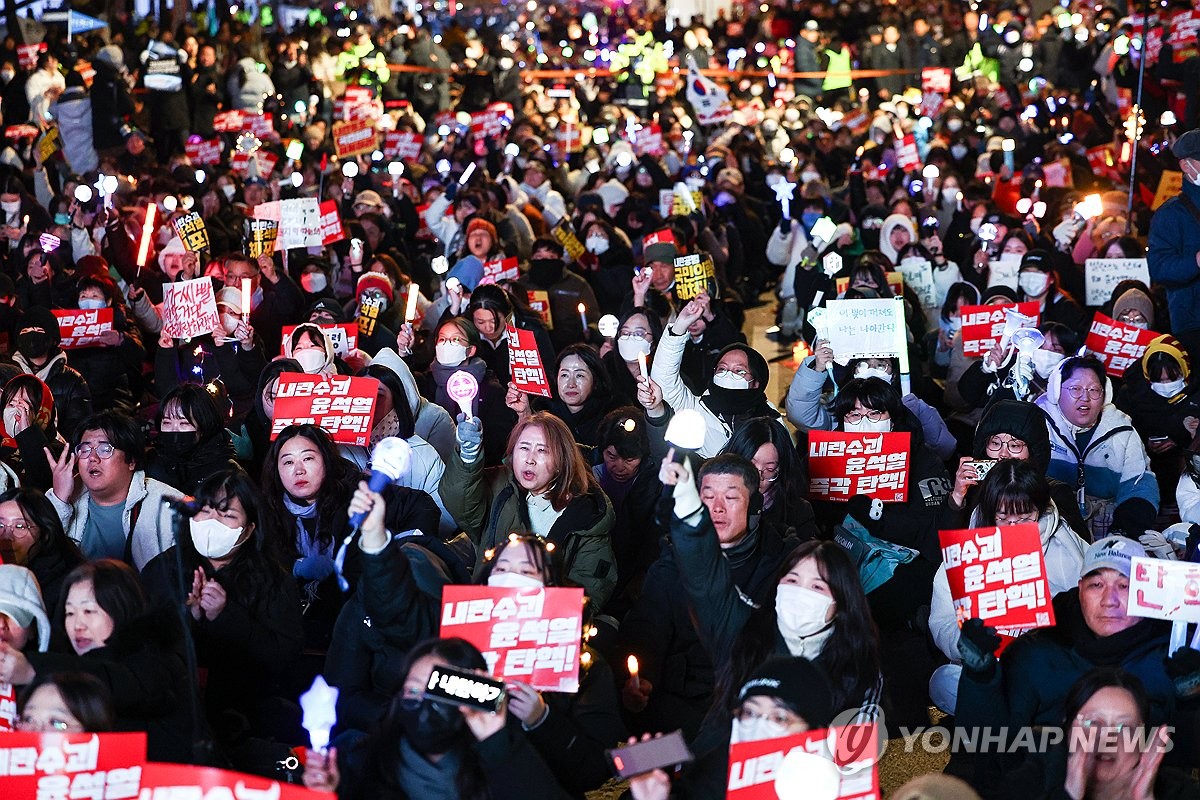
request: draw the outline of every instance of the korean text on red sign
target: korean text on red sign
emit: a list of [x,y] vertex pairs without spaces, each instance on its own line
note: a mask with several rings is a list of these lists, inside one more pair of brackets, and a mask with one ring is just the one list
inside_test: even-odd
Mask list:
[[1117,321],[1103,314],[1097,312],[1090,327],[1085,344],[1087,350],[1092,353],[1105,365],[1106,373],[1114,377],[1122,377],[1128,368],[1142,357],[1147,347],[1159,334]]
[[550,397],[551,393],[545,368],[542,362],[541,355],[537,347],[534,332],[508,325],[506,329],[507,333],[510,371],[513,382],[519,390],[527,394]]
[[1132,561],[1127,610],[1130,616],[1144,617],[1183,622],[1200,622],[1200,564],[1151,558],[1134,557]]
[[1022,315],[1039,318],[1039,308],[1036,300],[1017,304],[964,306],[961,313],[963,352],[968,357],[983,357],[1003,338],[1006,317],[1003,309],[1012,308]]
[[377,149],[378,137],[374,122],[370,120],[360,120],[351,122],[338,122],[334,124],[332,132],[336,156],[340,159],[350,156],[372,152]]
[[284,428],[292,425],[313,424],[328,432],[335,442],[353,445],[366,446],[369,442],[379,381],[373,378],[284,372],[278,380],[271,437],[273,441]]
[[110,306],[98,309],[78,310],[73,309],[52,311],[58,320],[61,337],[61,346],[65,349],[70,349],[100,346],[100,335],[113,329],[113,310]]
[[478,285],[494,284],[501,281],[510,280],[516,280],[519,276],[518,260],[516,257],[498,258],[483,262],[483,274]]
[[142,767],[141,786],[147,791],[143,796],[158,800],[336,800],[333,793],[313,790],[274,779],[210,767],[151,762]]
[[1032,523],[1012,526],[940,531],[939,535],[946,573],[957,616],[962,621],[979,617],[987,626],[1022,629],[1051,626],[1055,623],[1050,591],[1046,575],[1038,525]]
[[168,336],[185,339],[211,333],[221,325],[217,309],[212,280],[206,277],[163,284],[163,302],[162,306],[163,330]]
[[793,772],[792,764],[812,756],[828,759],[832,773],[839,776],[837,800],[878,800],[880,793],[878,773],[878,732],[875,724],[858,724],[848,726],[817,730],[776,738],[730,744],[726,800],[777,800],[776,781],[793,782],[810,774],[807,770]]
[[146,759],[146,733],[5,733],[0,736],[0,785],[6,798],[100,798],[115,800],[138,797],[142,783],[142,772]]
[[583,590],[576,588],[517,589],[462,585],[449,585],[443,588],[440,633],[442,637],[460,637],[474,644],[484,655],[493,676],[506,680],[521,680],[542,691],[578,692],[580,643],[582,631]]
[[851,433],[812,430],[809,434],[809,497],[820,500],[847,500],[858,495],[866,495],[887,502],[905,502],[908,497],[910,461],[910,434],[906,432],[866,433]]

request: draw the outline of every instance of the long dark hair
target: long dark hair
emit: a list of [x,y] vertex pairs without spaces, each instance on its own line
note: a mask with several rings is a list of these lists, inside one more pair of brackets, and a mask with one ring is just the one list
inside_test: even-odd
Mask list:
[[1039,518],[1049,509],[1052,503],[1049,483],[1039,467],[1034,466],[1031,462],[1012,459],[1002,459],[995,464],[982,482],[977,500],[980,525],[987,526],[995,525],[996,513],[1006,508],[1009,513],[1027,513],[1035,510]]
[[71,588],[76,584],[86,581],[91,581],[97,604],[113,619],[113,630],[112,637],[118,635],[127,624],[148,611],[148,601],[134,569],[121,561],[106,558],[84,563],[73,569],[67,576],[62,585],[55,628],[56,635],[65,635],[65,604]]
[[498,558],[507,547],[518,545],[525,545],[531,554],[534,566],[538,569],[543,584],[548,587],[561,586],[561,564],[553,544],[538,536],[529,534],[510,533],[508,539],[502,544],[485,552],[483,561],[475,578],[477,584],[486,585]]
[[[800,544],[788,557],[776,575],[775,585],[803,559],[813,557],[836,603],[833,632],[816,660],[833,682],[834,709],[842,710],[859,706],[867,695],[875,690],[880,676],[877,633],[857,570],[842,547],[833,542],[812,540]],[[729,661],[719,668],[714,709],[723,712],[734,707],[737,692],[757,667],[774,654],[778,636],[774,591],[754,612],[738,636]]]
[[1132,696],[1141,718],[1141,727],[1145,726],[1150,718],[1150,702],[1143,683],[1138,676],[1117,667],[1096,667],[1079,677],[1068,691],[1064,705],[1063,726],[1069,728],[1083,707],[1093,695],[1102,689],[1111,687],[1125,690]]
[[334,539],[334,532],[340,521],[346,519],[346,508],[361,475],[355,467],[339,456],[329,434],[313,424],[287,426],[279,435],[264,460],[261,482],[263,500],[279,531],[281,550],[290,555],[295,549],[295,525],[292,514],[284,505],[285,490],[279,474],[278,459],[283,447],[294,438],[304,438],[311,441],[323,460],[324,476],[315,501],[317,508],[317,525],[313,538],[321,546],[329,545]]
[[220,410],[213,396],[204,385],[193,382],[185,382],[177,385],[163,397],[160,403],[156,420],[157,428],[161,431],[163,419],[167,412],[177,409],[182,416],[196,428],[198,441],[207,439],[222,430],[224,425]]
[[[368,741],[369,781],[387,792],[401,793],[398,781],[398,742],[406,735],[403,723],[405,698],[402,688],[391,700],[387,712],[374,735]],[[415,645],[409,653],[399,674],[406,679],[415,664],[425,656],[432,656],[445,665],[463,670],[487,670],[486,660],[475,646],[460,638],[428,639]],[[452,747],[461,755],[459,771],[455,777],[457,796],[462,800],[489,800],[486,776],[475,750],[471,745],[472,736],[464,724],[460,738]]]
[[57,408],[48,386],[36,376],[22,373],[13,377],[4,384],[3,389],[0,393],[0,409],[6,408],[20,390],[24,389],[32,407],[31,411],[35,425],[39,409],[46,399],[46,394],[50,392],[50,418],[44,430],[47,439],[53,441],[58,434],[57,427]]
[[588,369],[592,376],[593,387],[585,403],[602,402],[606,404],[612,402],[612,396],[607,373],[602,363],[597,348],[587,343],[576,342],[568,346],[558,353],[551,378],[551,390],[555,399],[561,400],[557,384],[557,375],[562,363],[567,357],[574,356],[580,359]]
[[23,713],[30,698],[37,689],[43,686],[52,686],[57,690],[68,710],[82,725],[86,733],[106,732],[113,730],[115,717],[111,692],[108,686],[97,677],[88,673],[71,671],[37,674],[34,680],[18,697],[18,713]]
[[809,505],[804,496],[807,491],[807,470],[784,426],[777,420],[767,417],[758,417],[750,419],[739,425],[723,449],[722,453],[733,453],[752,461],[759,448],[768,443],[773,444],[779,454],[778,475],[772,494],[772,509],[776,511],[779,520],[785,523],[796,516],[798,512]]
[[40,552],[61,553],[67,563],[80,563],[85,560],[76,543],[67,536],[57,513],[48,499],[42,491],[26,487],[17,487],[0,494],[0,504],[11,501],[17,503],[26,519],[34,523],[38,532],[33,544],[30,548],[28,556],[29,564]]

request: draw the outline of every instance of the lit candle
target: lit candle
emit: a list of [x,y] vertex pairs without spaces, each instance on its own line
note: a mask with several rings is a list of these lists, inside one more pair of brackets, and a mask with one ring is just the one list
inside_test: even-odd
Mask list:
[[630,655],[627,660],[627,664],[630,675],[633,682],[634,688],[640,688],[640,681],[638,672],[639,668],[638,660],[635,655]]
[[242,314],[244,319],[248,319],[251,311],[252,279],[247,277],[241,279],[242,307]]
[[577,308],[580,318],[582,329],[586,332],[588,325],[586,314],[585,303],[578,303]]
[[148,256],[151,237],[153,232],[155,211],[157,207],[154,202],[150,202],[147,207],[137,259],[137,264],[140,271],[145,266]]
[[638,359],[640,371],[643,378],[648,378],[648,373],[646,356],[644,353],[638,352]]

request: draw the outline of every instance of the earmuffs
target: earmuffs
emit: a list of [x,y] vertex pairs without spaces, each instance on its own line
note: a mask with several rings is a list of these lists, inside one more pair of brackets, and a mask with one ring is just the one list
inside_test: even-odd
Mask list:
[[[1046,393],[1050,403],[1057,406],[1059,402],[1064,372],[1084,361],[1084,357],[1078,355],[1065,358],[1056,368],[1052,370],[1048,379]],[[1105,374],[1103,380],[1105,389],[1104,398],[1105,405],[1111,404],[1113,397],[1113,390],[1112,383]]]

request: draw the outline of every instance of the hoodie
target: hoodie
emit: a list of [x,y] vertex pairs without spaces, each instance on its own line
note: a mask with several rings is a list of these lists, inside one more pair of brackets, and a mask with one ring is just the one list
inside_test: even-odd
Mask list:
[[899,254],[890,241],[892,231],[903,226],[910,234],[910,243],[917,242],[917,232],[911,218],[902,214],[890,214],[884,221],[880,231],[879,248],[882,253],[887,256],[890,262],[894,265],[899,264]]
[[402,358],[392,348],[383,348],[375,355],[372,364],[387,367],[400,378],[415,421],[415,434],[434,448],[443,462],[447,462],[457,446],[455,435],[455,423],[446,410],[437,404],[427,400],[421,395],[413,374]]

